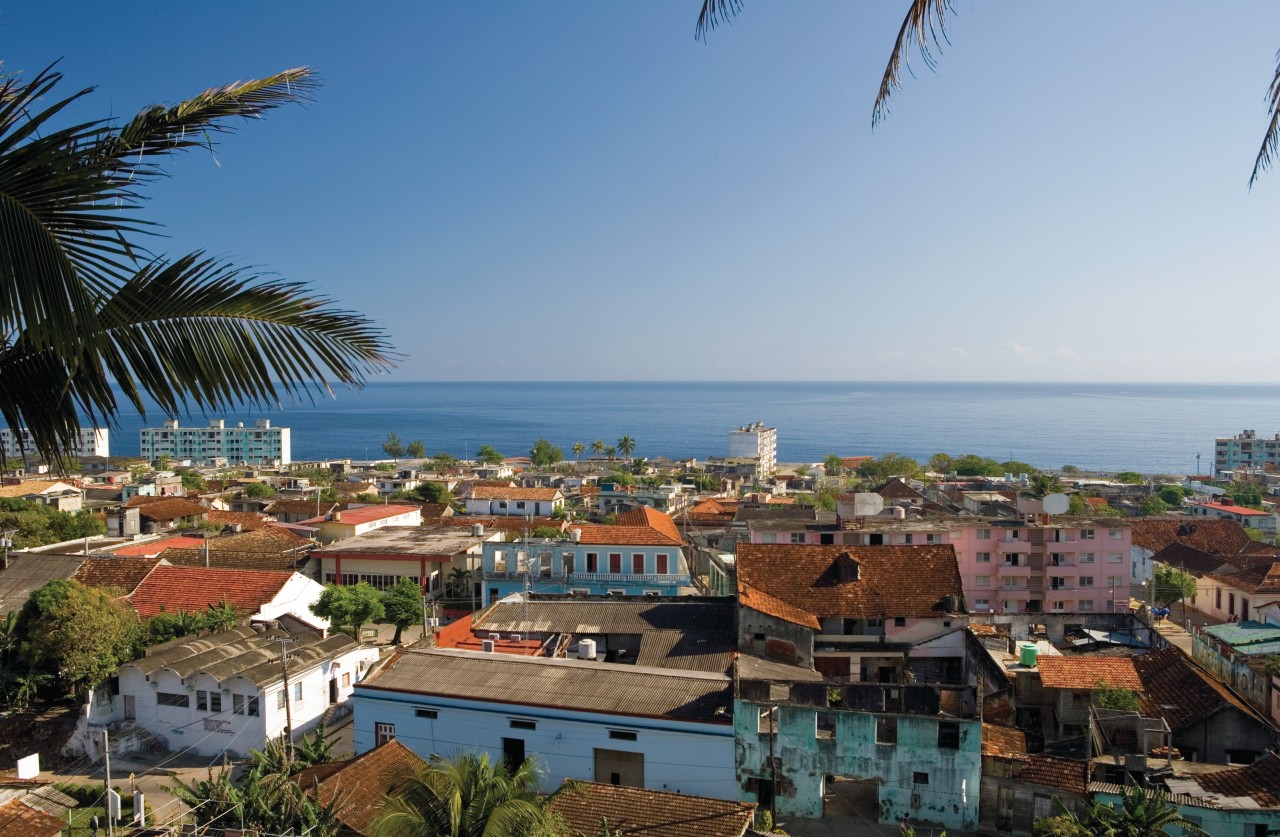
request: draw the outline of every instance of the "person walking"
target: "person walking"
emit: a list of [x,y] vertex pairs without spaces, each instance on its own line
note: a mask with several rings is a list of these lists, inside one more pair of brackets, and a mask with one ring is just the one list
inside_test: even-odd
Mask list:
[[99,818],[95,813],[91,819],[89,824],[90,826],[90,837],[98,837],[99,831]]
[[904,811],[901,816],[899,821],[900,823],[900,835],[906,835],[914,833],[909,824],[909,814]]

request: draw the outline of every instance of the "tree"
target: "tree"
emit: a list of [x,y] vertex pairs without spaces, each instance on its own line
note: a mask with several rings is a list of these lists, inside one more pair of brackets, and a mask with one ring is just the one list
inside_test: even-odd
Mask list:
[[99,427],[109,423],[127,407],[145,414],[149,401],[171,416],[193,405],[208,412],[243,403],[266,407],[315,387],[328,392],[330,380],[358,386],[367,374],[390,366],[389,347],[382,332],[361,316],[336,308],[301,284],[267,278],[199,251],[176,257],[150,254],[143,241],[157,226],[140,215],[145,185],[164,175],[161,163],[183,150],[211,146],[213,136],[230,131],[236,117],[258,117],[284,104],[308,100],[316,84],[306,67],[207,91],[175,106],[148,106],[122,125],[111,118],[59,124],[93,88],[58,99],[61,74],[49,68],[26,80],[11,75],[0,87],[0,193],[5,196],[0,268],[0,413],[11,429],[29,428],[37,452],[56,463],[72,453],[82,418]]
[[1114,478],[1117,482],[1124,484],[1141,485],[1146,481],[1142,474],[1130,471],[1115,473]]
[[343,585],[327,584],[318,601],[309,607],[315,615],[329,619],[334,626],[352,626],[353,634],[358,640],[362,625],[372,622],[377,622],[384,618],[385,612],[379,592],[365,581],[354,585]]
[[1033,477],[1040,474],[1040,470],[1025,462],[1014,460],[1003,462],[999,464],[1003,472],[1015,475],[1022,474],[1027,474]]
[[437,453],[429,463],[430,469],[437,472],[443,472],[456,466],[459,461],[454,455],[444,451]]
[[[888,117],[888,102],[893,92],[901,87],[901,70],[913,43],[919,51],[925,65],[932,69],[936,66],[936,55],[948,41],[946,29],[949,15],[954,11],[953,0],[912,0],[900,28],[884,72],[872,109],[872,127]],[[1249,183],[1250,189],[1261,174],[1270,169],[1275,159],[1280,156],[1280,53],[1276,53],[1277,66],[1267,92],[1269,121],[1259,150],[1255,157]],[[703,0],[695,29],[695,39],[705,40],[710,32],[723,22],[739,13],[743,8],[742,0]]]
[[406,454],[406,447],[401,441],[396,432],[392,431],[389,435],[387,439],[382,445],[382,449],[386,455],[392,458],[398,463],[398,459]]
[[70,513],[60,511],[53,507],[17,498],[0,498],[0,531],[16,531],[12,538],[16,548],[29,548],[102,534],[106,531],[105,525],[87,510]]
[[86,587],[78,582],[58,580],[47,584],[33,592],[18,617],[16,629],[23,639],[20,655],[26,657],[38,668],[50,674],[71,694],[79,694],[97,685],[115,672],[120,664],[132,658],[140,635],[140,622],[131,608],[102,589]]
[[1049,474],[1041,473],[1036,473],[1030,479],[1028,493],[1035,498],[1042,499],[1049,494],[1054,493],[1058,487],[1055,477]]
[[274,498],[278,493],[275,487],[267,483],[254,482],[246,485],[244,489],[245,496],[255,499],[267,499]]
[[1187,490],[1177,485],[1164,485],[1157,491],[1156,496],[1170,507],[1177,508],[1183,504]]
[[1158,516],[1168,513],[1170,507],[1157,495],[1151,495],[1143,500],[1139,508],[1139,516]]
[[189,491],[203,492],[207,490],[207,486],[202,476],[197,472],[193,470],[183,470],[180,475],[181,480],[184,490]]
[[619,454],[624,458],[629,458],[634,451],[636,446],[635,441],[628,435],[624,435],[617,442],[616,447]]
[[603,440],[597,439],[591,443],[591,450],[597,457],[601,456],[605,453],[606,446]]
[[1140,697],[1136,691],[1120,686],[1112,687],[1100,681],[1095,683],[1094,694],[1094,704],[1098,707],[1104,709],[1132,712],[1138,712],[1140,705]]
[[452,496],[444,483],[434,482],[422,482],[413,490],[412,494],[423,502],[448,505],[452,500]]
[[406,456],[412,459],[423,459],[425,456],[425,445],[423,441],[419,440],[412,440],[405,447],[405,452]]
[[617,454],[617,450],[616,446],[612,445],[606,445],[604,452],[607,458],[611,461],[615,459]]
[[894,476],[902,476],[908,478],[914,478],[921,475],[922,470],[918,462],[912,458],[895,453],[887,453],[878,458],[867,461],[859,465],[857,472],[860,477],[877,483],[881,483]]
[[1152,598],[1157,605],[1168,606],[1194,596],[1197,589],[1196,577],[1180,569],[1161,563],[1154,563]]
[[572,451],[576,460],[579,460],[586,449],[586,446],[581,442],[575,442],[572,446]]
[[960,476],[979,476],[998,477],[1003,475],[1005,471],[1002,465],[993,459],[970,454],[966,454],[955,459],[953,465],[955,473]]
[[1263,540],[1263,533],[1260,529],[1244,526],[1243,528],[1247,536],[1251,541],[1260,542]]
[[563,453],[561,449],[553,445],[546,438],[540,438],[534,444],[530,452],[532,464],[537,467],[544,467],[552,465],[563,460]]
[[418,775],[408,778],[401,788],[386,800],[377,819],[374,833],[380,837],[542,837],[561,831],[561,821],[548,807],[549,800],[538,793],[539,767],[531,757],[511,771],[502,763],[492,764],[487,753],[462,753],[450,760],[435,754]]
[[948,454],[940,452],[930,456],[927,464],[929,471],[936,474],[945,475],[952,473],[954,466],[954,459]]
[[823,458],[823,466],[825,471],[828,476],[838,476],[842,473],[843,467],[843,460],[836,453],[830,453]]
[[504,456],[490,445],[486,444],[481,446],[477,453],[477,461],[485,464],[494,465],[501,464],[504,460]]
[[1076,475],[1081,473],[1081,469],[1075,465],[1067,464],[1060,469],[1062,474],[1067,475]]
[[423,603],[421,587],[406,577],[402,577],[397,583],[382,594],[381,601],[387,621],[395,625],[395,632],[392,641],[392,645],[399,645],[404,628],[423,623]]
[[1259,487],[1251,483],[1232,483],[1227,492],[1232,501],[1237,505],[1258,509],[1262,509],[1262,493]]

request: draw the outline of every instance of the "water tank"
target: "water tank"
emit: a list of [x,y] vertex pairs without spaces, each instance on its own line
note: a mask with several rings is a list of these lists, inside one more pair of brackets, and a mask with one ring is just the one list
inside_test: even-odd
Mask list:
[[493,653],[495,649],[495,642],[491,639],[482,640],[482,651],[486,653]]
[[1020,645],[1019,663],[1025,667],[1037,667],[1038,647],[1035,643],[1024,643]]
[[906,515],[906,509],[901,506],[894,506],[892,510],[893,515],[894,519],[900,520],[905,519]]
[[580,541],[582,532],[581,529],[575,528],[570,530],[570,540],[574,543],[579,543]]
[[484,525],[478,523],[472,525],[471,532],[473,537],[484,537]]
[[588,660],[596,658],[596,644],[595,640],[589,639],[581,639],[578,645],[578,655],[579,659]]

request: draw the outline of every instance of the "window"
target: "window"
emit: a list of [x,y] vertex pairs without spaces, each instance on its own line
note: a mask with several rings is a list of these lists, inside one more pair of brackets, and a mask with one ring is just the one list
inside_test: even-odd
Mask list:
[[1004,587],[1008,589],[1015,589],[1019,587],[1018,580],[1015,576],[1010,578],[1004,578]]
[[1079,554],[1079,562],[1082,564],[1090,564],[1095,562],[1095,554],[1091,552],[1087,552]]
[[511,729],[530,730],[536,730],[537,726],[535,721],[520,719],[509,719],[509,726]]
[[894,627],[905,627],[906,623],[906,617],[894,617]]
[[277,709],[282,709],[286,708],[287,699],[286,698],[287,694],[285,690],[281,689],[277,694],[277,699],[276,703]]
[[1054,577],[1050,576],[1050,589],[1056,590],[1067,588],[1066,580],[1062,577]]
[[1118,563],[1122,562],[1123,558],[1123,554],[1119,552],[1109,552],[1108,555],[1108,561],[1111,563]]
[[237,694],[232,694],[232,702],[233,714],[238,715],[245,715],[244,704],[245,699],[243,695]]
[[610,553],[608,557],[609,563],[609,573],[614,574],[620,574],[622,571],[622,557],[621,553]]
[[628,730],[619,730],[611,729],[608,733],[609,738],[614,740],[633,741],[637,741],[638,737],[637,732]]
[[1081,612],[1090,612],[1094,610],[1094,600],[1083,599],[1078,602],[1078,610]]
[[562,569],[565,574],[572,575],[575,571],[575,557],[573,553],[565,552],[567,553],[562,554]]
[[1004,556],[1004,564],[1007,566],[1019,566],[1020,563],[1019,558],[1019,554],[1015,553],[1009,553]]
[[[507,562],[506,555],[500,550],[494,552],[494,573],[503,573],[507,572]],[[346,583],[344,578],[344,584]]]
[[1080,538],[1083,540],[1095,540],[1095,529],[1080,529]]
[[1108,529],[1108,540],[1122,540],[1122,534],[1121,530],[1117,529]]
[[260,715],[260,702],[258,696],[249,696],[246,701],[246,715],[255,717]]
[[985,598],[974,599],[974,607],[978,610],[986,610],[990,609],[990,604],[989,599]]
[[433,720],[438,719],[438,710],[424,707],[415,707],[415,717]]
[[174,707],[189,708],[189,698],[187,694],[157,692],[157,705]]
[[657,554],[655,558],[655,573],[661,575],[669,573],[668,564],[669,556],[666,554]]
[[1052,610],[1061,612],[1066,610],[1065,601],[1059,601],[1061,600],[1052,602]]
[[1089,588],[1093,587],[1094,581],[1093,576],[1079,576],[1079,588]]
[[981,588],[990,587],[990,575],[981,575],[979,576],[975,576],[975,586]]
[[522,510],[526,508],[526,501],[516,501],[516,507],[518,510]]
[[758,707],[758,725],[757,732],[761,734],[767,734],[771,735],[776,732],[778,719],[778,711],[777,707]]
[[303,684],[299,682],[294,684],[294,696],[293,698],[295,702],[301,702],[303,699]]
[[638,575],[643,575],[645,568],[645,555],[638,553],[632,555],[632,573]]
[[926,772],[913,772],[913,784],[918,785],[929,785],[929,774]]
[[960,743],[960,727],[958,723],[950,722],[939,722],[938,727],[938,743],[937,745],[939,749],[959,749]]
[[978,540],[991,540],[991,532],[990,528],[979,528],[977,531],[976,536]]
[[200,689],[196,694],[196,707],[197,711],[209,712],[208,705],[208,692]]
[[1236,610],[1236,597],[1234,593],[1228,593],[1228,613],[1235,616]]
[[991,556],[990,552],[977,552],[976,555],[976,561],[979,563],[989,563],[991,560]]
[[926,543],[931,545],[940,543],[938,535],[934,534],[926,534]]
[[790,535],[790,544],[805,544],[805,533],[801,532],[792,532]]
[[379,722],[375,724],[375,745],[380,746],[394,739],[395,735],[395,724]]
[[897,718],[892,716],[877,716],[876,733],[876,742],[879,744],[897,744]]
[[1215,590],[1215,608],[1221,610],[1222,606],[1222,591],[1220,587]]
[[599,558],[598,553],[588,552],[586,555],[586,572],[592,574],[599,572]]

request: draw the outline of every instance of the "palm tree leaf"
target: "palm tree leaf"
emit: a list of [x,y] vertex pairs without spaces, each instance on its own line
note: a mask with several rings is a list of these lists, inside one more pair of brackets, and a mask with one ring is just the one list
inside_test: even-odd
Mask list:
[[705,42],[709,33],[722,23],[727,22],[741,12],[743,5],[742,0],[703,0],[695,29],[695,39]]
[[901,73],[909,45],[914,41],[926,66],[933,70],[936,66],[935,52],[946,39],[947,15],[953,12],[952,0],[913,0],[898,33],[895,44],[885,70],[873,108],[872,125],[878,124],[888,115],[887,104],[891,94],[901,86]]
[[1248,185],[1251,189],[1262,172],[1269,170],[1280,153],[1280,50],[1276,56],[1277,66],[1268,91],[1270,117],[1264,139],[1257,155]]

